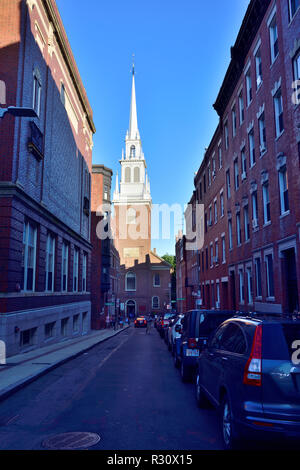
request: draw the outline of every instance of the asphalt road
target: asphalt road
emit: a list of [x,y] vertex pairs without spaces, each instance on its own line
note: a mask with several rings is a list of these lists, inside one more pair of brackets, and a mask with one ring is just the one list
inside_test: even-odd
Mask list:
[[95,347],[87,353],[63,365],[24,388],[0,404],[0,449],[28,450],[43,449],[42,442],[51,436],[69,432],[88,432],[97,433],[100,437],[100,441],[90,449],[101,450],[195,450],[202,449],[213,450],[222,448],[217,414],[214,409],[200,410],[196,405],[193,384],[182,384],[178,370],[174,367],[172,357],[165,344],[154,329],[147,336],[144,329],[132,328]]

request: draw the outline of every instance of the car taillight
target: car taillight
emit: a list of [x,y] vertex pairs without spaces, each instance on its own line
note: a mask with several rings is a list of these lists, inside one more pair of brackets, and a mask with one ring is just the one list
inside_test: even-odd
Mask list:
[[190,338],[188,341],[188,348],[191,349],[197,348],[197,340],[194,338]]
[[251,353],[246,365],[244,373],[243,383],[247,385],[257,386],[261,386],[262,382],[262,325],[258,325],[256,328]]

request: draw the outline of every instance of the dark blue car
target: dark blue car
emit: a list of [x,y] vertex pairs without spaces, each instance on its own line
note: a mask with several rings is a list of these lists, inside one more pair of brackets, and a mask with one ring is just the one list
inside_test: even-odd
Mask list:
[[208,400],[220,409],[222,435],[225,449],[237,448],[243,439],[266,437],[300,437],[300,321],[283,317],[259,316],[253,317],[237,317],[226,321],[219,327],[198,359],[196,381],[196,395],[199,406],[203,407]]

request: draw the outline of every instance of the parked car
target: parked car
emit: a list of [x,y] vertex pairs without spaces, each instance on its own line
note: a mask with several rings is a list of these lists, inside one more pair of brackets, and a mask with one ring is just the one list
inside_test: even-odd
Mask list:
[[179,355],[174,359],[175,365],[180,365],[180,370],[182,381],[185,382],[189,381],[193,378],[196,371],[197,358],[199,357],[200,352],[207,342],[208,338],[215,329],[223,322],[234,315],[235,313],[231,311],[191,310],[185,315],[182,326],[181,343],[180,341]]
[[[169,326],[168,331],[168,337],[167,342],[168,348],[172,353],[173,354],[175,342],[176,337],[182,335],[178,332],[182,330],[181,329],[181,320],[185,317],[184,316],[183,314],[178,314],[172,321]],[[180,328],[177,328],[177,332],[175,329],[178,324]]]
[[145,317],[143,316],[139,316],[139,318],[138,316],[134,322],[135,329],[136,328],[146,328],[147,326],[147,321]]
[[174,316],[174,314],[170,313],[166,313],[162,315],[158,323],[157,329],[161,337],[164,338],[165,331],[165,327],[166,329],[168,327],[171,320]]
[[170,319],[169,324],[167,328],[165,328],[164,335],[164,339],[168,347],[168,349],[170,349],[170,345],[169,338],[170,332],[172,329],[177,318],[177,315],[175,315]]
[[269,315],[264,316],[258,315],[250,317],[237,316],[226,321],[220,326],[210,340],[198,359],[196,381],[196,395],[199,406],[203,407],[209,401],[220,409],[221,424],[224,447],[227,449],[236,448],[243,439],[267,437],[288,436],[300,437],[300,348],[300,321],[281,317],[273,317]]

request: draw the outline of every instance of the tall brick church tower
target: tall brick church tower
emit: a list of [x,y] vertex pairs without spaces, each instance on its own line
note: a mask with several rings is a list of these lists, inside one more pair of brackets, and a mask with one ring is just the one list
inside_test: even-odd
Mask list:
[[164,309],[170,301],[170,265],[160,258],[156,253],[151,251],[151,215],[152,203],[149,179],[147,173],[147,168],[138,127],[135,82],[135,70],[133,65],[132,74],[132,88],[129,129],[125,139],[125,153],[123,149],[120,162],[121,172],[120,182],[117,174],[116,185],[113,199],[115,223],[115,243],[120,256],[121,268],[120,291],[120,302],[126,314],[131,315],[155,313]]

